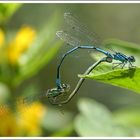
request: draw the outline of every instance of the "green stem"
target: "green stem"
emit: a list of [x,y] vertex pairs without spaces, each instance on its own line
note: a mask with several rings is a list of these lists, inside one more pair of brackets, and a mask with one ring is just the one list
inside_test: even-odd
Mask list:
[[[51,104],[58,105],[65,104],[69,102],[78,91],[82,85],[85,79],[86,78],[80,78],[80,79],[77,84],[76,86],[67,99],[58,103],[53,103]],[[86,75],[90,73],[91,71],[101,63],[104,62],[108,62],[107,58],[109,57],[105,57],[101,59],[100,60],[93,64],[85,71],[84,75]]]

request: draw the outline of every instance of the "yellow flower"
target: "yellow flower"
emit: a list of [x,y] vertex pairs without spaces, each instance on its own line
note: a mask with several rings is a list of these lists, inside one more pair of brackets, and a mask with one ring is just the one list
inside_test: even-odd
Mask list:
[[35,38],[36,34],[35,30],[32,29],[32,28],[25,26],[21,28],[18,32],[14,40],[11,42],[10,43],[8,47],[8,59],[11,64],[13,64],[17,63],[18,60],[24,51],[26,51],[31,44]]
[[[5,52],[0,52],[2,54],[0,55],[6,54],[4,53],[6,52],[8,60],[11,63],[9,64],[14,64],[18,63],[18,60],[20,57],[31,45],[36,36],[36,34],[35,30],[30,27],[26,26],[23,26],[17,33],[15,38],[14,38],[9,44],[8,46],[6,42],[5,41],[5,37],[4,33],[1,28],[0,31],[0,48],[3,48],[4,45],[7,47],[3,49],[5,50]],[[1,60],[3,57],[0,58]]]
[[45,108],[42,104],[38,102],[35,102],[29,105],[25,104],[23,104],[19,105],[19,122],[18,122],[20,126],[21,129],[22,127],[22,133],[23,131],[25,135],[33,136],[37,136],[41,134],[40,121],[41,123],[42,117],[43,117],[45,112]]
[[4,33],[1,28],[0,31],[0,49],[4,44],[5,38]]
[[42,130],[40,126],[40,123],[45,112],[45,108],[42,104],[38,102],[35,102],[29,105],[21,103],[17,105],[17,112],[15,113],[12,112],[8,106],[4,106],[0,107],[0,136],[37,136],[41,135]]
[[15,117],[13,113],[12,114],[7,106],[3,106],[2,108],[1,106],[0,113],[0,136],[16,136],[17,134],[18,129],[19,131],[18,126],[18,125]]

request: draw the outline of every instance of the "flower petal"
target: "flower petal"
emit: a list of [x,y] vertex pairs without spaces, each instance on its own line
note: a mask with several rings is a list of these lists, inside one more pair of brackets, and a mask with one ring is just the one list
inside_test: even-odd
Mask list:
[[10,44],[8,48],[8,54],[9,62],[13,64],[17,63],[17,62],[19,58],[22,54],[22,53],[28,49],[35,38],[36,34],[35,30],[34,30],[30,27],[25,26],[21,28],[18,32],[15,38]]
[[5,37],[4,33],[2,29],[0,29],[0,49],[2,47],[5,41]]

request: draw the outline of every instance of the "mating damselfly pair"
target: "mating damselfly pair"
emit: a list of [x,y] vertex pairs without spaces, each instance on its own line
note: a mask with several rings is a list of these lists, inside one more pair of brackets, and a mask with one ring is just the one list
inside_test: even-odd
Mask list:
[[[101,63],[104,62],[112,63],[112,67],[113,69],[120,66],[121,68],[125,68],[124,67],[127,63],[129,68],[135,67],[131,64],[136,61],[135,60],[134,56],[128,56],[122,53],[113,51],[113,53],[111,53],[102,49],[103,48],[98,47],[98,42],[96,38],[96,34],[89,31],[88,30],[85,25],[81,24],[71,13],[64,13],[64,19],[66,23],[70,28],[71,29],[68,28],[67,30],[57,31],[56,34],[59,38],[68,44],[72,46],[73,46],[73,48],[69,50],[63,55],[57,68],[56,87],[56,88],[49,89],[47,93],[47,96],[52,104],[63,104],[69,102],[72,98],[77,92],[81,86],[85,79],[84,78],[80,78],[75,88],[71,93],[65,100],[57,101],[57,98],[62,96],[60,95],[64,94],[65,95],[70,89],[70,85],[68,84],[61,83],[60,70],[64,61],[66,57],[77,50],[82,49],[95,50],[99,52],[104,54],[105,56],[95,63],[88,68],[84,74],[88,74],[96,67]],[[117,63],[113,63],[113,60],[117,60],[118,61]]]

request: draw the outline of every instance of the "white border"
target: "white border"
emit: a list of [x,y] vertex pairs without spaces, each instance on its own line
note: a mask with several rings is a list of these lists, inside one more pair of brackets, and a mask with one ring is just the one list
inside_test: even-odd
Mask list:
[[[60,1],[46,1],[48,0],[44,1],[26,1],[22,0],[24,1],[0,1],[0,3],[51,3],[49,4],[53,3],[51,4],[55,3],[57,4],[61,3],[59,4],[64,3],[86,3],[84,4],[88,3],[86,4],[91,3],[104,4],[115,3],[115,4],[120,3],[124,4],[126,3],[130,4],[129,3],[131,4],[140,3],[140,1],[139,0],[135,1],[120,1],[122,0],[116,1],[111,0],[109,1],[91,1],[93,0],[89,1],[65,1],[66,0]],[[0,137],[0,139],[108,139],[106,140],[111,139],[140,139],[140,137]]]

